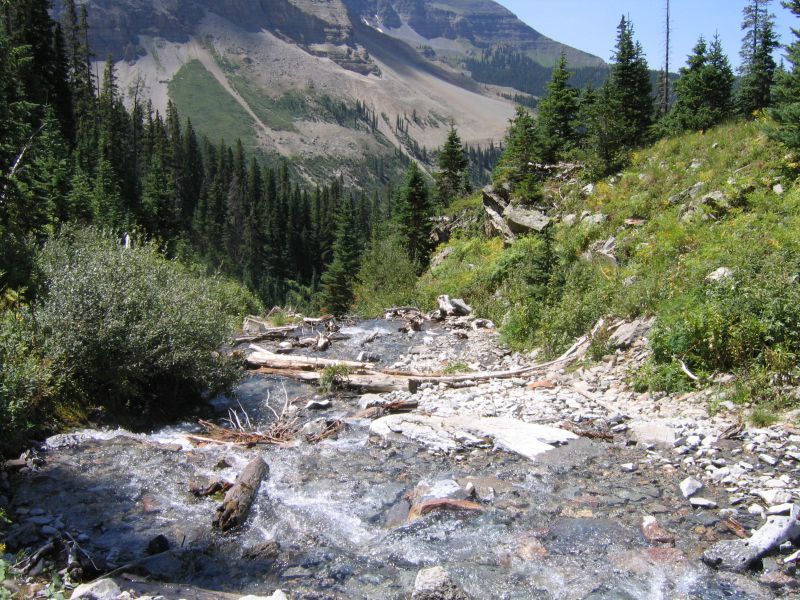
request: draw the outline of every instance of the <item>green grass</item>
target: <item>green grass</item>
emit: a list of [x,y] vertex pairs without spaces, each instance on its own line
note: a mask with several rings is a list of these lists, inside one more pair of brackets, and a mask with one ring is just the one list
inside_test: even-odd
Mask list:
[[234,75],[229,78],[231,84],[247,103],[262,122],[273,130],[297,132],[298,131],[294,124],[295,119],[304,114],[302,97],[296,98],[297,102],[293,104],[296,110],[292,110],[293,103],[281,99],[277,100],[270,97],[260,90],[243,75]]
[[255,124],[251,117],[205,68],[199,60],[193,60],[182,66],[169,85],[169,94],[181,114],[191,116],[193,125],[197,131],[214,141],[223,139],[230,143],[240,138],[247,149],[256,147]]
[[[786,162],[785,150],[766,139],[760,123],[733,123],[699,134],[688,134],[662,141],[633,155],[630,167],[619,176],[598,182],[591,196],[581,194],[582,183],[547,182],[546,195],[557,200],[556,211],[562,216],[601,213],[607,217],[601,225],[556,223],[547,237],[523,238],[507,249],[496,240],[456,239],[449,244],[450,256],[423,276],[417,285],[417,298],[427,308],[436,295],[443,293],[464,297],[482,315],[496,320],[507,343],[516,348],[542,347],[549,355],[559,354],[603,316],[629,318],[654,315],[659,317],[651,339],[654,352],[651,361],[633,378],[637,389],[659,389],[678,393],[696,385],[685,376],[680,360],[704,381],[717,372],[734,372],[741,383],[743,398],[767,412],[790,408],[785,390],[800,380],[796,357],[800,355],[800,195],[796,167]],[[616,240],[617,265],[586,252],[613,236]],[[478,194],[455,202],[448,212],[480,207]],[[712,283],[706,277],[720,267],[727,267],[734,275],[727,281]],[[726,199],[719,207],[697,202],[710,192],[721,192]],[[595,359],[610,351],[602,338],[591,349]],[[695,199],[684,193],[698,183],[703,187]],[[785,188],[782,195],[772,189],[778,182]],[[767,421],[765,415],[754,415],[756,420]]]

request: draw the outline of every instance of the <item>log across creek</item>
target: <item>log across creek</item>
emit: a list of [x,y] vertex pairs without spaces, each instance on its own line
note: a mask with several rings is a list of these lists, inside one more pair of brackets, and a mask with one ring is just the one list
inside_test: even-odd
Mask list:
[[309,383],[319,383],[322,377],[322,371],[329,368],[342,368],[347,370],[347,374],[342,383],[348,387],[364,392],[377,393],[386,393],[394,391],[416,391],[421,383],[441,384],[457,387],[461,385],[498,379],[506,379],[527,376],[539,371],[558,365],[574,361],[585,353],[590,343],[590,336],[583,336],[561,356],[555,360],[518,369],[503,371],[486,371],[455,375],[445,375],[383,369],[376,369],[372,363],[321,358],[279,355],[253,343],[250,347],[254,351],[247,359],[248,365],[257,372],[270,375],[278,375]]

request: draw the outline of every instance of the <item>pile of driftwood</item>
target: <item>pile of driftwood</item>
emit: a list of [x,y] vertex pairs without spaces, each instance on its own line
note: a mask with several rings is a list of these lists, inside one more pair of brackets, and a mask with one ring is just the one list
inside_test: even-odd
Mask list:
[[384,393],[395,391],[407,391],[415,392],[422,383],[442,384],[455,387],[483,382],[495,379],[505,379],[527,376],[546,369],[571,362],[583,356],[591,343],[591,336],[584,336],[560,357],[555,360],[518,369],[503,371],[487,371],[456,375],[447,375],[385,369],[377,369],[373,363],[310,357],[286,356],[271,352],[263,347],[253,344],[249,348],[254,351],[247,358],[248,365],[259,373],[283,376],[305,382],[318,384],[323,375],[323,370],[332,368],[347,369],[348,374],[345,383],[347,387],[363,392]]

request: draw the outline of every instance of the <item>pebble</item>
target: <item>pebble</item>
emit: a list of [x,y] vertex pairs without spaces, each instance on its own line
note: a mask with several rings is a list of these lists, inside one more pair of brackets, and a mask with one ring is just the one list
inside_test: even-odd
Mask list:
[[690,498],[699,492],[704,487],[701,482],[691,477],[688,477],[680,483],[680,489],[685,499],[686,498]]
[[775,466],[779,463],[778,459],[768,454],[763,453],[758,455],[759,460],[771,466]]
[[638,466],[633,463],[625,463],[619,466],[622,472],[627,473],[632,473],[638,470]]
[[718,507],[718,504],[712,500],[700,497],[691,497],[690,500],[691,505],[695,507],[702,508],[713,509]]

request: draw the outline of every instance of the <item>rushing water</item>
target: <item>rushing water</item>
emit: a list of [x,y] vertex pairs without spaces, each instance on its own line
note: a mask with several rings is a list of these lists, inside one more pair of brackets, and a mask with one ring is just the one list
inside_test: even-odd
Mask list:
[[[617,465],[637,459],[637,450],[583,439],[551,452],[535,462],[487,448],[450,456],[436,456],[410,442],[380,443],[369,440],[367,422],[351,420],[337,438],[290,448],[261,447],[252,449],[213,445],[195,449],[186,439],[194,424],[163,428],[145,436],[119,431],[87,431],[54,439],[43,468],[17,482],[15,506],[41,509],[64,523],[69,531],[84,533],[84,548],[116,565],[142,556],[149,541],[159,533],[168,537],[172,551],[145,562],[149,576],[230,592],[267,593],[278,587],[298,598],[406,598],[419,568],[442,564],[474,598],[617,598],[750,598],[754,592],[748,579],[709,571],[697,558],[695,529],[712,524],[705,515],[689,511],[676,493],[676,481],[663,477],[657,465],[633,474],[621,474]],[[224,535],[211,529],[216,500],[194,498],[188,491],[189,482],[220,477],[232,481],[248,461],[259,454],[271,467],[246,526]],[[485,510],[482,514],[434,513],[408,523],[406,495],[419,481],[473,481]],[[314,395],[314,389],[279,378],[253,376],[242,384],[235,399],[217,399],[217,410],[244,409],[259,426],[273,417],[265,402],[278,410],[287,395],[291,398]],[[643,515],[654,514],[678,536],[676,548],[652,548],[637,529]],[[391,362],[410,345],[383,322],[346,330],[354,339],[379,327],[386,331],[377,348]],[[333,408],[311,417],[345,418],[357,411],[354,400],[338,398]],[[279,552],[252,557],[254,547],[271,540],[279,542]],[[342,356],[352,358],[358,345],[343,345]]]

